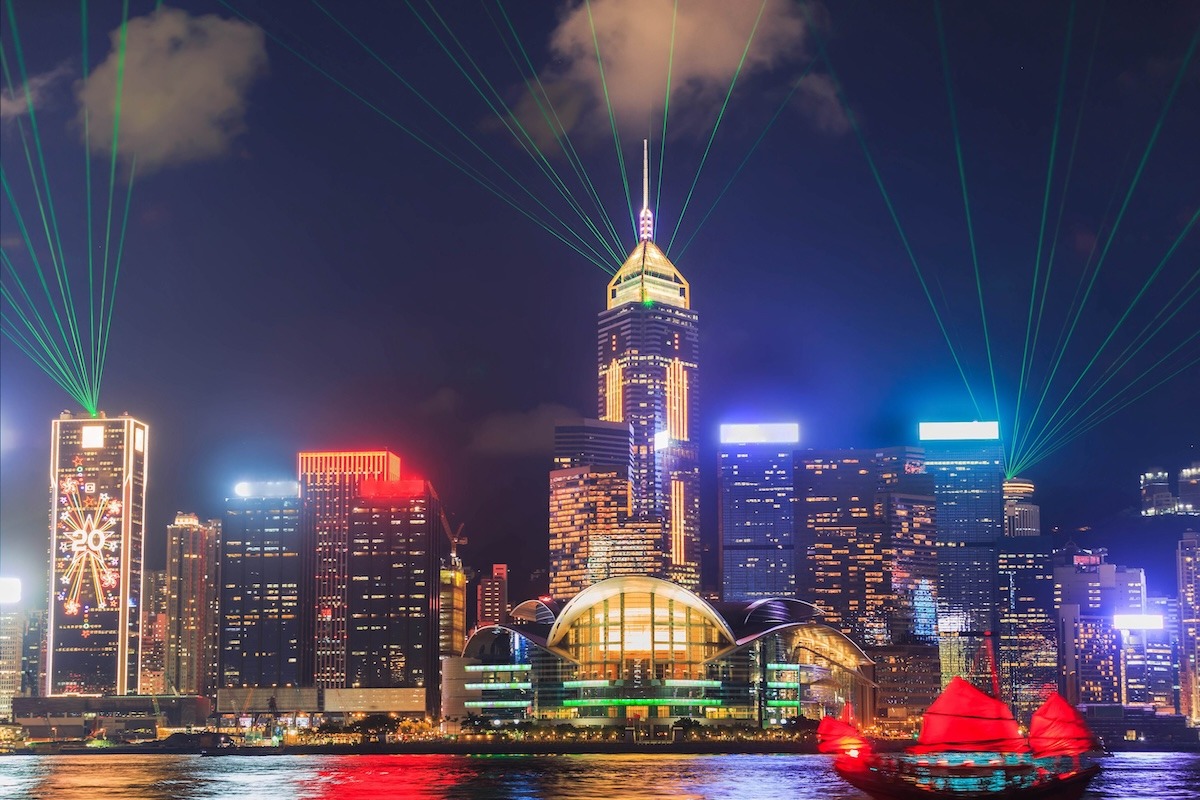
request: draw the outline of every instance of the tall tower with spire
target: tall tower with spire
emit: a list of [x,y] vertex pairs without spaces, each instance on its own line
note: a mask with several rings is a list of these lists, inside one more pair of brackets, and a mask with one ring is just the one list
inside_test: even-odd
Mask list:
[[698,316],[691,307],[690,285],[654,241],[653,214],[649,206],[649,176],[648,143],[644,141],[643,180],[643,205],[639,217],[639,241],[607,286],[607,307],[598,316],[598,409],[601,420],[629,423],[632,430],[632,490],[634,515],[644,522],[662,524],[661,548],[666,566],[665,577],[693,590],[699,588],[699,462],[697,434]]

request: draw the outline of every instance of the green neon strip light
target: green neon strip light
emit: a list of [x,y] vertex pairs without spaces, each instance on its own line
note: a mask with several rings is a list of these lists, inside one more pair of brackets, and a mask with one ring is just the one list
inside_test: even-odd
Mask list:
[[562,685],[565,689],[595,688],[608,687],[612,685],[612,682],[602,679],[597,679],[593,680],[576,680],[564,681]]
[[772,670],[797,671],[802,670],[802,665],[798,664],[778,663],[768,663],[767,669]]
[[667,687],[692,687],[715,688],[720,688],[722,685],[721,681],[700,679],[667,679],[663,681],[663,685]]
[[711,132],[695,176],[677,219],[676,225],[665,251],[669,253],[678,234],[684,217],[707,160],[712,145],[725,113],[733,91],[743,67],[766,5],[766,0],[763,0],[759,11],[721,107]]
[[800,684],[799,681],[767,681],[767,688],[784,689],[792,689],[799,688]]
[[532,688],[531,682],[487,682],[485,683],[468,683],[463,686],[468,691],[515,689],[520,690],[528,690]]
[[515,701],[498,700],[494,701],[465,701],[464,706],[471,708],[526,708],[531,705],[531,701]]
[[465,665],[464,670],[468,672],[506,672],[527,671],[531,670],[531,665],[527,664],[512,664],[498,665],[478,664],[476,665]]
[[562,702],[565,707],[593,707],[616,706],[620,707],[635,706],[671,706],[706,707],[722,705],[722,701],[718,699],[706,698],[584,698],[580,699],[567,699]]
[[801,700],[788,700],[768,699],[765,704],[769,707],[786,707],[795,708],[801,705]]

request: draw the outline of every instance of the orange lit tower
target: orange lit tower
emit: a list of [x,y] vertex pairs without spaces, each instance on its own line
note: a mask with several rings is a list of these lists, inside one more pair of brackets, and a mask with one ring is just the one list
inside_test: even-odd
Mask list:
[[400,457],[386,450],[367,451],[300,452],[298,458],[298,474],[301,487],[302,527],[311,578],[311,602],[303,602],[313,616],[310,624],[306,619],[303,628],[312,631],[311,645],[302,656],[305,675],[311,667],[314,685],[325,688],[342,688],[346,686],[348,520],[353,501],[358,497],[363,480],[396,481],[400,479]]
[[666,577],[692,590],[699,587],[699,461],[696,431],[698,350],[698,314],[690,307],[690,285],[653,240],[653,216],[648,203],[648,161],[644,158],[643,202],[639,229],[640,241],[607,286],[607,307],[598,317],[598,407],[601,420],[629,423],[632,429],[632,488],[634,517],[663,523],[662,550],[667,562]]

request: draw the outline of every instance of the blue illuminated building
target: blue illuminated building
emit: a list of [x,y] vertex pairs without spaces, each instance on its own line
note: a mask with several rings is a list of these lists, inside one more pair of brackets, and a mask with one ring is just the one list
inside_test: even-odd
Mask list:
[[796,590],[793,453],[800,437],[797,423],[722,425],[719,464],[721,595],[724,601],[741,601],[772,597],[794,597]]

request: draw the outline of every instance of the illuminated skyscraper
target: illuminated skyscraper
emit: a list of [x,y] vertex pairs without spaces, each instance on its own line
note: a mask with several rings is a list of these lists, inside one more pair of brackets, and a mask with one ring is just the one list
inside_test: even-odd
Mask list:
[[1003,481],[1003,488],[1005,515],[1005,537],[1041,536],[1040,507],[1031,501],[1035,488],[1032,481],[1022,478],[1015,478]]
[[[389,481],[369,479],[362,482],[349,514],[349,563],[347,685],[352,688],[408,688],[425,690],[427,713],[437,714],[440,704],[439,656],[443,647],[453,650],[454,627],[461,618],[461,638],[465,639],[465,579],[447,574],[444,588],[443,573],[455,571],[441,503],[430,482],[418,479]],[[445,591],[457,591],[463,597],[458,607],[442,611]]]
[[337,688],[346,686],[346,662],[348,513],[364,479],[391,481],[400,479],[400,458],[387,450],[375,451],[301,452],[298,457],[298,470],[303,506],[303,526],[307,568],[312,576],[311,596],[305,591],[305,651],[303,669],[307,679],[310,639],[311,633],[313,681],[317,687]]
[[299,686],[301,682],[301,585],[304,574],[301,548],[299,483],[292,481],[238,483],[233,497],[227,499],[220,546],[220,646],[218,687],[222,688]]
[[491,575],[481,576],[477,589],[477,625],[481,625],[507,623],[509,618],[508,597],[508,564],[493,564]]
[[1183,514],[1200,515],[1200,462],[1194,462],[1188,467],[1181,469],[1178,478],[1177,512]]
[[141,663],[139,694],[163,694],[166,690],[164,675],[168,629],[166,572],[162,570],[145,570],[143,580],[142,600]]
[[795,541],[793,453],[799,439],[799,426],[794,423],[721,425],[719,459],[719,539],[721,551],[721,598],[725,601],[753,600],[766,597],[794,597],[796,593],[796,554]]
[[1181,711],[1193,726],[1200,725],[1200,534],[1190,530],[1185,532],[1177,547],[1177,570],[1180,625],[1180,661]]
[[976,658],[985,641],[985,634],[999,632],[998,544],[1005,530],[1003,487],[1003,451],[997,422],[921,422],[919,435],[926,452],[925,470],[934,476],[938,509],[939,631],[944,684],[958,674],[985,688],[990,688],[990,666],[985,658]]
[[48,694],[133,694],[138,691],[140,647],[140,619],[148,430],[146,425],[131,417],[76,417],[65,411],[52,425],[51,450],[51,573],[46,674]]
[[699,460],[696,430],[698,403],[698,316],[690,305],[690,285],[653,240],[653,221],[648,202],[648,168],[644,168],[644,189],[639,242],[607,286],[607,308],[598,317],[598,406],[600,419],[632,425],[632,468],[629,477],[632,486],[633,516],[640,521],[663,521],[666,568],[670,579],[693,590],[699,587]]
[[798,548],[803,555],[798,570],[799,598],[818,604],[826,614],[824,621],[869,646],[917,642],[927,645],[933,643],[937,568],[934,538],[936,515],[929,477],[923,474],[921,450],[904,446],[871,450],[797,451],[795,472]]
[[624,467],[582,465],[550,471],[549,510],[549,591],[554,598],[566,600],[591,585],[607,578],[634,575],[665,577],[663,523],[659,520],[640,520],[631,516],[630,485]]
[[12,718],[12,698],[20,693],[22,684],[22,661],[26,615],[19,607],[21,599],[21,579],[10,577],[0,577],[0,722],[10,722]]
[[1162,470],[1152,470],[1142,474],[1140,479],[1141,495],[1141,512],[1143,516],[1155,516],[1175,513],[1176,499],[1170,492],[1169,479],[1168,473]]
[[167,691],[185,694],[207,695],[215,688],[218,645],[218,618],[217,601],[220,582],[218,573],[221,529],[220,519],[201,522],[195,514],[178,513],[173,524],[167,527],[167,633],[165,675]]

